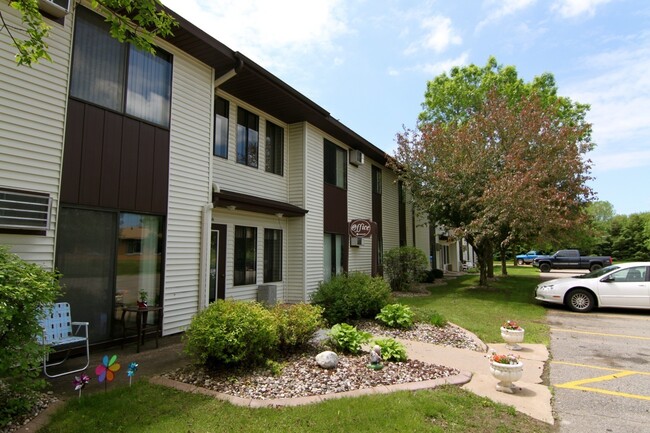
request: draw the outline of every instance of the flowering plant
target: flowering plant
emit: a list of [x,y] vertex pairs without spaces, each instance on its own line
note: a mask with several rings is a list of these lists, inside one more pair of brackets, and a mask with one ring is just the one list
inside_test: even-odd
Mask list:
[[511,354],[506,355],[493,353],[490,357],[490,361],[502,364],[509,364],[513,365],[519,363],[519,357],[515,355]]
[[511,320],[507,320],[502,326],[503,328],[511,330],[518,330],[522,329],[515,321]]

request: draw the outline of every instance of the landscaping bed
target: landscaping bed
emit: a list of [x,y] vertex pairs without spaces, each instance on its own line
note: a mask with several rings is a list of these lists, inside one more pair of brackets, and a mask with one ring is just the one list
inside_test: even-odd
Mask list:
[[[247,368],[232,368],[209,369],[205,367],[191,365],[166,374],[166,378],[238,397],[258,399],[293,398],[335,393],[386,385],[424,381],[452,376],[458,374],[458,370],[444,366],[426,363],[410,359],[405,362],[383,362],[384,368],[376,371],[368,368],[369,359],[367,351],[357,355],[340,355],[337,369],[327,370],[318,366],[315,360],[316,353],[327,349],[317,344],[312,344],[299,353],[290,354],[274,362],[271,367]],[[425,324],[416,324],[412,330],[401,330],[385,328],[371,321],[357,323],[358,329],[373,333],[376,337],[386,336],[481,351],[482,347],[478,344],[471,335],[460,328],[450,325],[440,328]]]

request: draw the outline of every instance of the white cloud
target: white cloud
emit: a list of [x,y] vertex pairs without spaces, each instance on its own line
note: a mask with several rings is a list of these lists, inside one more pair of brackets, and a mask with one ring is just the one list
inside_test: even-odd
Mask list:
[[447,59],[439,62],[423,64],[413,68],[430,76],[436,76],[446,72],[450,71],[452,67],[457,66],[463,66],[468,64],[469,53],[465,52],[455,58],[451,59]]
[[592,17],[595,13],[596,7],[602,4],[606,4],[612,0],[556,0],[551,7],[551,11],[557,12],[564,18],[571,18],[586,14],[587,16]]
[[405,51],[407,55],[415,53],[423,49],[428,50],[432,50],[437,53],[444,52],[450,45],[461,45],[462,39],[457,33],[452,26],[452,22],[450,18],[442,16],[431,16],[421,20],[420,27],[425,31],[425,35],[416,42],[410,45]]
[[345,14],[345,2],[341,0],[276,0],[272,2],[261,0],[224,0],[217,2],[205,0],[162,0],[165,5],[176,11],[182,11],[182,16],[233,50],[240,51],[268,69],[282,68],[285,61],[303,55],[337,51],[335,39],[350,32]]
[[535,0],[486,0],[484,3],[483,8],[489,10],[486,17],[476,26],[476,31],[480,31],[483,27],[492,22],[497,21],[503,17],[514,14],[531,6],[537,1]]
[[597,146],[592,157],[600,170],[616,169],[625,166],[635,166],[650,165],[650,151],[646,150],[650,145],[647,138],[650,134],[650,76],[647,72],[650,68],[650,37],[646,35],[630,44],[631,48],[616,50],[581,59],[580,64],[592,78],[588,79],[577,77],[574,82],[563,88],[563,92],[576,101],[590,104],[591,108],[587,120],[593,124],[593,138]]

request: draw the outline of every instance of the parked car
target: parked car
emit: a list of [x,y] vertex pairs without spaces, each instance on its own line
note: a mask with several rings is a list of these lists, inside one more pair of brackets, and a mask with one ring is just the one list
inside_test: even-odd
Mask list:
[[544,303],[564,304],[572,310],[578,312],[587,312],[596,307],[609,307],[650,309],[650,262],[635,262],[608,266],[583,275],[568,278],[554,279],[540,283],[535,290],[535,299]]
[[516,258],[516,263],[519,265],[527,264],[531,264],[535,258],[537,258],[540,254],[538,251],[532,250],[524,254],[522,254],[516,255],[515,260]]
[[565,250],[559,250],[552,255],[540,256],[536,257],[532,262],[533,266],[538,267],[541,272],[548,272],[552,269],[587,269],[591,272],[613,264],[610,256],[581,256],[579,250],[575,249],[567,249]]

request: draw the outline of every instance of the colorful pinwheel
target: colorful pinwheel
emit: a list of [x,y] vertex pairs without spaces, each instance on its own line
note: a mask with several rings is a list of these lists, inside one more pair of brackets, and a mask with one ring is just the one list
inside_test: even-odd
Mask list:
[[85,374],[80,375],[82,376],[75,376],[73,383],[75,386],[75,391],[79,391],[79,398],[81,397],[82,389],[87,385],[90,380],[89,376]]
[[95,374],[98,375],[98,380],[100,383],[105,381],[110,382],[114,380],[115,374],[113,374],[121,368],[120,364],[116,362],[117,358],[117,355],[114,355],[109,359],[107,355],[104,355],[102,364],[98,365],[95,370]]
[[135,374],[136,370],[137,372],[138,364],[135,362],[131,362],[128,367],[127,374],[127,375],[129,378],[129,384],[131,387],[132,378]]

